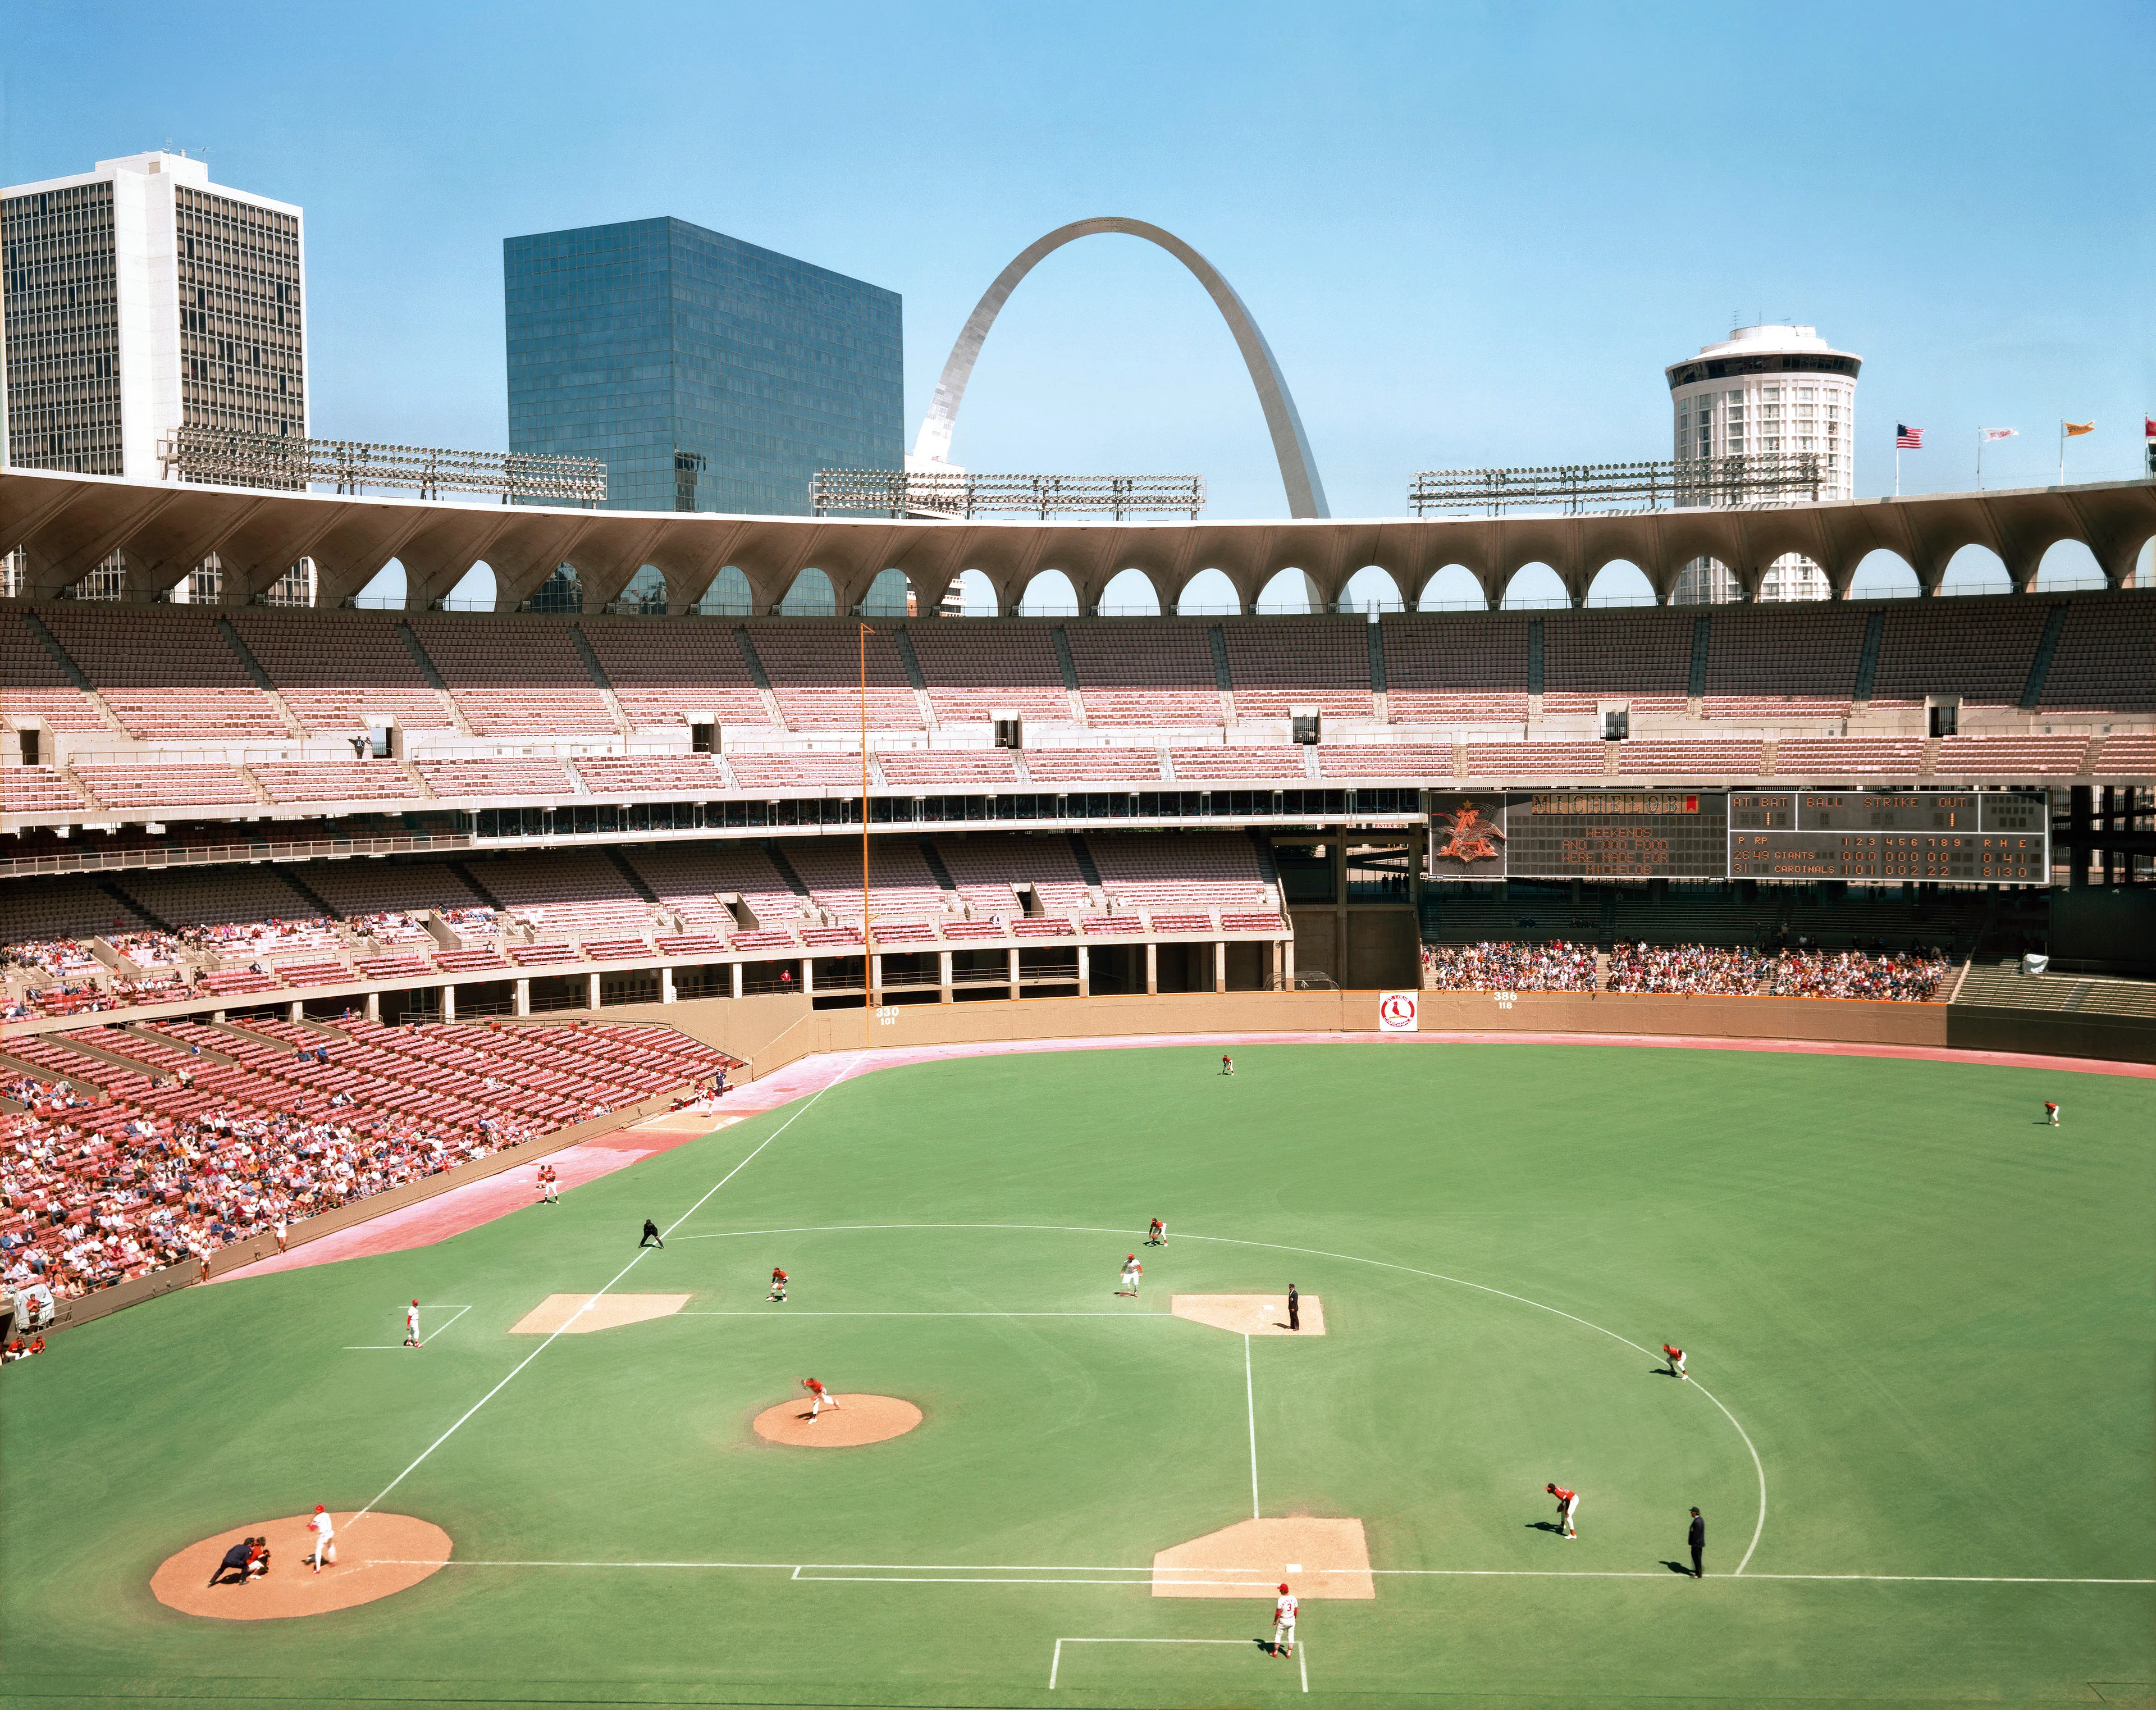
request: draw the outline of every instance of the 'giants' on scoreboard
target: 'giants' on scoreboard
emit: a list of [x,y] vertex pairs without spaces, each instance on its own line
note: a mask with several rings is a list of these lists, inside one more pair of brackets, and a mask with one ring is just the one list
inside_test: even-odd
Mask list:
[[1638,790],[1431,794],[1429,872],[1432,878],[1768,879],[2045,884],[2050,881],[2049,807],[2043,795],[1998,792],[1743,791],[1732,793]]

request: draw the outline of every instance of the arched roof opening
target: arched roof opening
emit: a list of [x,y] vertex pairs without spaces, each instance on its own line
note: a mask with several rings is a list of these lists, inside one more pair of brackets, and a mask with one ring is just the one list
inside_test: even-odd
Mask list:
[[834,586],[828,574],[819,568],[810,567],[800,571],[778,604],[778,614],[787,617],[826,617],[836,615],[837,605]]
[[1860,561],[1853,574],[1848,596],[1852,598],[1878,598],[1915,596],[1922,591],[1912,567],[1902,556],[1888,548],[1876,548]]
[[1519,567],[1507,581],[1500,604],[1507,609],[1544,609],[1569,605],[1570,600],[1563,583],[1555,569],[1545,562],[1532,562]]
[[1357,570],[1343,584],[1338,603],[1340,611],[1369,615],[1404,610],[1406,603],[1398,581],[1389,571],[1379,565],[1366,565]]
[[1163,609],[1158,589],[1148,573],[1132,567],[1118,571],[1105,585],[1098,604],[1101,614],[1107,616],[1160,616]]
[[2037,590],[2048,593],[2101,589],[2107,585],[2102,567],[2087,545],[2074,540],[2060,540],[2047,549],[2039,564],[2035,583]]
[[1081,607],[1075,586],[1065,571],[1052,568],[1038,572],[1028,583],[1018,606],[1019,614],[1029,618],[1080,615]]
[[1426,580],[1415,603],[1418,610],[1486,609],[1488,603],[1482,585],[1473,572],[1462,565],[1455,563],[1442,567]]
[[[547,613],[581,613],[583,608],[583,592],[581,578],[572,564],[561,562],[529,595],[526,603],[531,611]],[[491,569],[481,563],[475,567],[444,599],[445,609],[493,609],[494,600],[490,597],[484,606],[465,607],[466,588],[473,585],[479,573],[485,569],[490,586],[494,580]]]
[[1943,574],[1938,591],[1945,594],[2003,593],[2012,592],[2012,580],[2002,559],[1989,547],[1972,543],[1963,547],[1950,558]]
[[1289,567],[1279,571],[1261,588],[1253,610],[1260,615],[1312,614],[1322,609],[1322,603],[1312,579],[1301,568]]
[[1185,584],[1177,598],[1176,609],[1178,615],[1240,615],[1243,609],[1240,598],[1231,579],[1219,568],[1209,567],[1198,571]]
[[865,618],[901,618],[915,614],[911,608],[914,592],[904,572],[889,567],[878,573],[861,602],[861,615]]
[[400,559],[392,557],[354,595],[355,604],[361,609],[401,609],[406,604],[408,588],[406,573]]
[[753,592],[745,573],[740,567],[729,565],[720,569],[696,603],[696,611],[707,616],[743,617],[754,615]]
[[1650,605],[1656,603],[1655,590],[1647,575],[1635,562],[1619,558],[1603,565],[1595,573],[1588,588],[1583,605],[1593,607]]
[[639,567],[608,608],[618,613],[646,615],[665,615],[669,601],[665,574],[656,567],[647,563]]
[[1000,604],[994,584],[989,577],[977,568],[968,568],[960,572],[956,579],[959,586],[962,616],[968,618],[993,618],[1000,615]]

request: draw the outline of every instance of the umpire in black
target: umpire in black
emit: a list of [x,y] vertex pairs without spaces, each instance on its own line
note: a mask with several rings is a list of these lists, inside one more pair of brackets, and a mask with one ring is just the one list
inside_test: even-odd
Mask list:
[[1687,1540],[1692,1563],[1692,1575],[1696,1579],[1703,1578],[1703,1554],[1706,1538],[1706,1530],[1700,1510],[1694,1506],[1691,1510],[1691,1517]]

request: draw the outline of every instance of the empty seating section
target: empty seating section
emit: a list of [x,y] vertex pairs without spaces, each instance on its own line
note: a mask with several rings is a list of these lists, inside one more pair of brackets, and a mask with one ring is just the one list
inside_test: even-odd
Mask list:
[[16,881],[0,886],[0,942],[13,944],[68,938],[83,938],[142,929],[148,925],[131,906],[85,879],[73,876]]
[[1692,644],[1692,624],[1666,611],[1644,612],[1584,610],[1552,613],[1543,619],[1543,716],[1594,716],[1599,700],[1624,698],[1634,712],[1684,714],[1687,711]]
[[876,757],[886,783],[894,787],[927,786],[957,791],[1009,789],[1021,783],[1012,750],[995,748],[982,750],[882,751]]
[[[915,842],[902,839],[886,839],[874,847],[870,866],[870,909],[877,922],[937,920],[944,914],[947,896]],[[797,845],[788,851],[789,864],[819,905],[832,917],[858,922],[863,911],[861,851],[857,842],[819,841]]]
[[[861,653],[858,629],[849,623],[799,622],[746,626],[788,727],[797,730],[858,729],[862,722]],[[919,706],[892,635],[880,630],[866,639],[866,721],[869,728],[921,728]]]
[[127,873],[116,886],[146,911],[184,933],[201,928],[213,942],[249,947],[258,937],[277,937],[269,927],[272,922],[308,922],[305,935],[311,942],[335,944],[335,937],[319,928],[320,908],[284,881],[275,865],[256,865]]
[[988,721],[998,711],[1011,710],[1029,721],[1069,723],[1073,716],[1049,629],[1036,622],[991,619],[910,624],[907,630],[936,717],[941,723]]
[[1306,778],[1305,748],[1299,745],[1277,744],[1267,746],[1178,747],[1170,750],[1170,761],[1178,781],[1257,779],[1302,780]]
[[409,625],[475,732],[487,737],[616,732],[615,720],[578,654],[568,626],[542,618],[501,617],[463,619],[440,614],[414,616]]
[[1094,838],[1087,843],[1106,892],[1120,903],[1152,911],[1224,909],[1246,911],[1271,905],[1255,848],[1248,837],[1232,833],[1202,832],[1144,838]]
[[2114,734],[2104,739],[2097,766],[2105,778],[2147,780],[2156,776],[2156,734]]
[[1395,723],[1438,723],[1524,721],[1528,706],[1528,619],[1517,614],[1414,614],[1385,617],[1381,624],[1389,711]]
[[1163,778],[1158,751],[1155,747],[1133,746],[1077,749],[1029,748],[1024,755],[1028,773],[1035,784],[1104,783],[1158,784]]
[[1707,718],[1840,717],[1847,715],[1856,684],[1868,619],[1865,611],[1838,603],[1800,603],[1770,605],[1717,605],[1712,608],[1702,710]]
[[0,611],[0,715],[13,719],[35,717],[51,731],[100,732],[107,728],[92,701],[74,685],[73,680],[33,630],[27,618],[18,611]]
[[74,768],[75,775],[100,803],[114,809],[223,805],[259,805],[259,799],[236,768],[224,764],[152,764],[137,765],[82,765]]
[[16,814],[72,813],[89,807],[81,793],[54,769],[45,767],[11,766],[0,768],[0,812]]
[[2070,602],[2037,704],[2045,711],[2094,710],[2143,714],[2156,711],[2156,594],[2136,591],[2126,594],[2089,597]]
[[1922,705],[1927,695],[1956,693],[1968,705],[2010,706],[2019,703],[2051,603],[2034,599],[1974,600],[1949,598],[1901,602],[1887,610],[1870,704],[1876,711],[1889,706]]
[[1316,706],[1327,717],[1368,720],[1375,716],[1370,679],[1368,626],[1324,619],[1271,619],[1224,623],[1222,626],[1238,718],[1286,718],[1295,706]]
[[250,608],[233,610],[228,619],[304,728],[313,733],[345,735],[389,718],[405,730],[454,729],[454,719],[413,658],[396,615]]
[[639,794],[659,794],[693,799],[721,792],[728,788],[728,781],[714,757],[704,754],[697,755],[584,758],[574,762],[575,770],[592,795],[605,797]]
[[758,927],[782,927],[801,918],[808,900],[796,896],[757,842],[732,842],[690,845],[652,845],[627,848],[624,855],[668,911],[678,917],[687,928],[730,933],[742,924],[719,899],[723,894],[739,896]]
[[436,796],[445,798],[488,797],[513,798],[571,796],[576,793],[562,763],[557,759],[521,756],[501,756],[487,759],[420,760],[416,768]]
[[1510,778],[1601,776],[1604,771],[1604,743],[1589,742],[1529,742],[1468,745],[1466,751],[1466,775],[1474,778]]
[[1317,749],[1320,774],[1325,778],[1348,781],[1360,779],[1397,779],[1407,781],[1451,776],[1454,769],[1455,752],[1450,744],[1320,744]]
[[310,865],[305,870],[310,888],[342,917],[357,922],[360,917],[421,910],[467,909],[481,905],[483,900],[447,865],[437,861],[404,863],[371,860],[322,862]]
[[1830,781],[1845,778],[1882,777],[1915,781],[1922,768],[1925,743],[1915,739],[1845,738],[1838,739],[1784,739],[1778,743],[1775,772],[1777,779]]
[[1032,886],[1044,913],[1063,915],[1089,906],[1088,886],[1068,840],[1060,835],[1027,836],[1008,834],[986,834],[977,837],[937,839],[938,858],[978,919],[1016,919],[1025,914],[1015,887],[1022,883]]
[[1617,745],[1620,773],[1629,778],[1688,777],[1756,778],[1763,774],[1763,744],[1758,741],[1691,741],[1650,739],[1628,741]]
[[1934,768],[1935,774],[1945,777],[2077,775],[2090,744],[2087,737],[1974,736],[1946,737],[1940,740]]
[[831,785],[860,787],[861,767],[860,754],[824,751],[763,754],[728,754],[726,763],[741,788],[745,790],[814,788]]
[[273,802],[292,803],[362,800],[418,799],[422,793],[401,766],[388,760],[337,760],[324,763],[255,763],[248,768]]
[[40,615],[129,732],[147,740],[290,739],[290,728],[219,632],[214,614],[167,606],[146,615],[100,603],[73,603],[49,609]]
[[505,856],[473,865],[468,870],[515,916],[532,924],[544,938],[618,938],[641,936],[651,929],[651,907],[605,856],[578,850]]
[[672,727],[713,721],[724,727],[770,727],[770,713],[751,675],[732,624],[689,619],[663,623],[636,619],[585,619],[580,625],[633,727]]
[[1183,727],[1220,725],[1223,711],[1206,625],[1194,623],[1170,624],[1099,619],[1067,623],[1065,627],[1089,725],[1108,727]]

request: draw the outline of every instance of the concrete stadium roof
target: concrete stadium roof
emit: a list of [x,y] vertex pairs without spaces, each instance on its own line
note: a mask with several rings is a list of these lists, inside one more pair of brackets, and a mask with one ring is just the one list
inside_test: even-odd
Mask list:
[[1998,553],[2018,592],[2030,590],[2045,552],[2063,539],[2087,545],[2113,587],[2130,586],[2138,552],[2156,533],[2156,480],[1791,505],[1767,509],[1456,518],[1124,522],[948,521],[586,511],[238,489],[11,469],[0,471],[0,551],[19,544],[28,554],[27,595],[50,598],[121,550],[131,598],[149,602],[215,552],[223,565],[225,603],[244,605],[304,555],[316,562],[321,604],[335,605],[359,591],[393,558],[406,569],[408,609],[424,610],[482,561],[495,573],[499,609],[513,610],[565,562],[577,571],[588,610],[613,598],[644,564],[664,574],[672,609],[690,609],[725,566],[745,573],[758,611],[773,608],[806,567],[829,576],[840,613],[858,608],[878,573],[891,567],[906,573],[927,611],[959,572],[982,572],[1009,614],[1037,573],[1061,570],[1090,612],[1112,578],[1127,567],[1147,575],[1167,610],[1193,575],[1209,567],[1227,574],[1248,612],[1274,574],[1300,568],[1329,609],[1356,571],[1383,567],[1411,606],[1430,577],[1450,564],[1467,568],[1494,605],[1518,568],[1545,562],[1579,604],[1599,569],[1620,560],[1636,564],[1666,602],[1684,562],[1703,555],[1720,559],[1754,595],[1767,567],[1783,552],[1800,552],[1822,565],[1840,598],[1866,554],[1884,548],[1908,562],[1923,593],[1934,593],[1953,553],[1974,543]]

